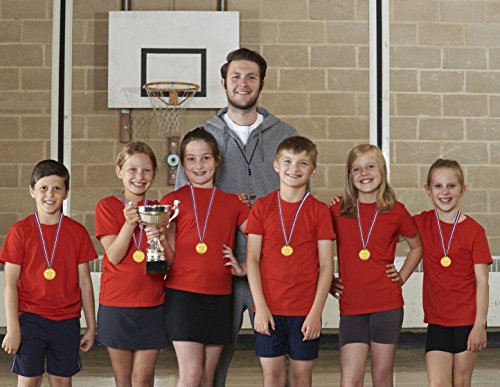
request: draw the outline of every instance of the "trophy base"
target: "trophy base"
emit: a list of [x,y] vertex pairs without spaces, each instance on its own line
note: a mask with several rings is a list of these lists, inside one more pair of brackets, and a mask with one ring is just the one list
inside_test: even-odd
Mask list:
[[168,266],[166,261],[147,261],[146,266],[146,270],[147,274],[162,274],[167,273],[168,269]]

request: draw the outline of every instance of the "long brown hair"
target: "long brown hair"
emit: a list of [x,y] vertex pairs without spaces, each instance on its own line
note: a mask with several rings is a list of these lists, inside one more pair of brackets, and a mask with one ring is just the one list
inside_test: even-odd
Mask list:
[[387,178],[387,168],[385,159],[379,148],[370,144],[360,144],[352,149],[349,154],[346,163],[346,169],[344,190],[344,194],[340,210],[340,215],[348,217],[356,217],[356,203],[358,196],[358,190],[354,185],[351,170],[352,166],[356,159],[369,152],[372,152],[376,157],[376,162],[381,174],[381,183],[378,190],[376,202],[377,208],[381,211],[388,211],[392,209],[396,202],[396,196],[394,191],[390,185]]

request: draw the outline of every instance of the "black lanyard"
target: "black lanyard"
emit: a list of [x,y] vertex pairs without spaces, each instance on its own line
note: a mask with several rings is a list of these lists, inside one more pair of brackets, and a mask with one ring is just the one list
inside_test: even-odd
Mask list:
[[254,148],[251,155],[250,160],[248,160],[245,153],[239,144],[237,140],[233,138],[247,165],[249,180],[248,194],[247,197],[249,201],[249,203],[251,206],[256,198],[256,195],[254,189],[253,181],[252,176],[252,172],[250,166],[256,151],[259,142],[259,138],[258,138]]
[[258,138],[251,155],[250,160],[248,160],[245,153],[239,144],[237,140],[233,138],[233,139],[237,146],[245,161],[247,165],[249,177],[250,176],[252,175],[250,165],[252,161],[254,156],[260,139]]

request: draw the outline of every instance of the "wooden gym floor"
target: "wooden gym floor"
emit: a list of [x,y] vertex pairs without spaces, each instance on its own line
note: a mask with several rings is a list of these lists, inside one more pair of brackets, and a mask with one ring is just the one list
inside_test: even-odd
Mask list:
[[[73,387],[109,387],[114,386],[110,362],[106,350],[101,347],[97,347],[88,354],[83,354],[82,359],[84,370],[73,378]],[[397,353],[395,368],[395,386],[418,387],[427,385],[424,360],[424,354],[422,349],[410,349],[400,348]],[[253,387],[262,385],[262,379],[260,365],[252,350],[238,350],[232,363],[227,383],[227,387]],[[482,387],[500,386],[500,347],[488,349],[481,353],[473,378],[473,386]],[[332,349],[322,349],[320,353],[320,358],[316,361],[314,370],[313,383],[314,387],[339,386],[340,375],[338,350]],[[175,354],[171,348],[162,352],[157,367],[155,382],[155,386],[164,387],[174,387],[177,380],[177,367]],[[0,355],[0,387],[11,387],[16,385],[16,376],[10,373],[10,358],[2,351]],[[365,378],[365,386],[372,386],[369,372],[369,367],[367,367],[367,374]],[[49,386],[47,379],[45,377],[42,386]]]

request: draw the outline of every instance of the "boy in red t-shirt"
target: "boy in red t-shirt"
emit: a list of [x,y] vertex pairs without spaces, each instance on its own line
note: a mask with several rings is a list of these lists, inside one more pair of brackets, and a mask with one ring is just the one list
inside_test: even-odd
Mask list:
[[285,140],[279,145],[274,163],[274,167],[280,178],[280,189],[258,200],[251,210],[246,230],[248,235],[247,254],[247,268],[250,287],[254,301],[255,317],[254,323],[256,342],[256,354],[260,359],[264,376],[264,385],[286,385],[286,355],[289,355],[289,380],[291,385],[311,386],[313,362],[318,356],[321,327],[321,316],[333,275],[333,242],[335,236],[327,205],[312,197],[308,191],[309,180],[316,172],[317,148],[309,139],[297,135]]
[[[16,354],[11,370],[18,375],[18,384],[25,386],[38,386],[42,383],[43,373],[47,370],[50,385],[70,386],[72,376],[81,370],[79,351],[88,352],[93,346],[96,330],[93,289],[88,262],[95,259],[97,255],[87,231],[83,226],[62,213],[63,202],[68,196],[70,175],[63,163],[52,160],[43,160],[35,166],[30,180],[29,191],[36,204],[36,212],[13,225],[8,234],[0,252],[0,262],[5,264],[5,299],[7,323],[7,332],[2,343],[2,349],[9,354]],[[88,328],[80,339],[80,317],[82,306]]]

